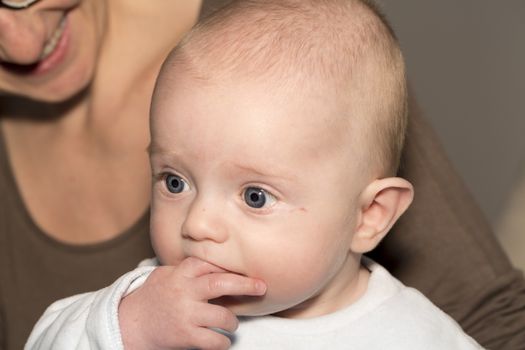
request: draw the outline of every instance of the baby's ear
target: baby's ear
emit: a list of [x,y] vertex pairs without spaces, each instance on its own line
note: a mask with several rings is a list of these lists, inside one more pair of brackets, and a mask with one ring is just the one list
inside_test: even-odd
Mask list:
[[395,177],[391,177],[373,181],[365,188],[360,197],[360,218],[357,224],[356,229],[351,242],[351,250],[355,253],[365,253],[374,249],[412,202],[413,196],[413,187],[409,182],[401,178]]

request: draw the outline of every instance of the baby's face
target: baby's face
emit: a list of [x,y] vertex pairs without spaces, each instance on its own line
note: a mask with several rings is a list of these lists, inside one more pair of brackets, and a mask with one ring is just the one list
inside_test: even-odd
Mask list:
[[163,264],[174,265],[191,256],[200,258],[231,272],[261,279],[267,283],[267,294],[264,298],[228,300],[226,305],[239,315],[271,314],[292,309],[295,316],[314,316],[330,312],[332,308],[342,304],[355,275],[358,263],[349,248],[359,209],[358,198],[365,183],[363,172],[353,161],[352,147],[342,140],[343,130],[327,115],[332,112],[328,101],[319,96],[297,97],[266,85],[236,81],[217,85],[193,81],[179,73],[176,84],[164,90],[164,97],[156,99],[152,116],[152,167],[154,176],[151,225],[152,239],[156,251]]

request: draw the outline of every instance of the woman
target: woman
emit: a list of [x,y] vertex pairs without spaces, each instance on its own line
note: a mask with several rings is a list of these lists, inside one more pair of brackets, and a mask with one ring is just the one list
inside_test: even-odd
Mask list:
[[[122,273],[134,267],[141,259],[153,255],[148,240],[149,171],[146,150],[148,142],[148,107],[154,80],[164,56],[196,19],[200,1],[174,1],[154,2],[143,0],[0,0],[0,94],[0,228],[0,346],[6,349],[20,349],[32,326],[48,304],[59,298],[107,285]],[[486,346],[514,349],[513,342],[524,341],[524,281],[513,271],[472,202],[444,159],[427,128],[416,115],[411,125],[404,174],[416,185],[416,205],[381,250],[378,258],[408,284],[418,287],[434,301],[461,322],[465,330]],[[19,10],[4,7],[18,4],[29,8]],[[518,326],[502,329],[510,321]],[[484,322],[485,313],[489,314],[490,323]],[[482,309],[475,302],[487,303]],[[432,227],[420,233],[420,227]]]
[[[54,299],[100,287],[136,265],[138,261],[153,254],[149,244],[147,216],[150,186],[149,166],[146,149],[148,142],[148,112],[151,92],[159,67],[168,51],[175,45],[180,37],[197,19],[201,1],[162,1],[153,6],[149,0],[40,0],[21,10],[0,8],[0,72],[2,152],[0,239],[2,267],[1,278],[1,337],[5,349],[21,349],[32,327],[46,306]],[[109,261],[117,263],[118,267],[109,269]]]

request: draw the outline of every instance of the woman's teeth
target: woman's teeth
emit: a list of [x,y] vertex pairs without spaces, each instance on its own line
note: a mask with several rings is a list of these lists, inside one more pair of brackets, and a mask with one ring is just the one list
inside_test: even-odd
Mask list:
[[54,51],[62,35],[65,23],[65,16],[60,22],[57,28],[51,37],[46,44],[42,52],[40,59],[41,60],[45,59],[48,56]]

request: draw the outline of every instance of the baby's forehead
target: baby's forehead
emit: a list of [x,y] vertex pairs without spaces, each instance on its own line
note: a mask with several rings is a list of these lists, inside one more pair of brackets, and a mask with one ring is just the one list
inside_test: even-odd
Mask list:
[[[220,84],[211,84],[194,85],[190,88],[170,90],[173,96],[164,100],[169,109],[155,115],[155,124],[152,130],[154,143],[171,145],[172,148],[187,155],[207,155],[206,160],[214,162],[224,159],[233,159],[247,161],[262,169],[277,167],[295,173],[299,169],[314,169],[319,172],[328,156],[341,155],[338,159],[352,159],[352,164],[363,164],[355,159],[366,148],[355,147],[360,133],[355,132],[356,125],[347,123],[350,119],[337,113],[336,109],[318,99],[308,99],[293,93],[287,93],[278,88],[270,89],[268,85],[233,81]],[[330,166],[339,167],[343,171],[349,167],[350,162],[344,161]],[[191,157],[192,161],[198,162],[199,157]],[[200,102],[197,106],[189,101]]]
[[[388,124],[391,118],[404,115],[404,66],[401,53],[389,27],[371,7],[359,0],[330,0],[322,1],[304,0],[234,1],[233,5],[218,12],[202,22],[171,52],[163,67],[157,86],[162,86],[164,81],[177,80],[177,72],[181,69],[193,78],[192,84],[207,84],[212,88],[223,85],[227,81],[239,78],[266,86],[267,93],[272,93],[278,88],[284,91],[283,97],[304,97],[299,103],[305,106],[322,105],[327,110],[337,110],[333,113],[325,113],[313,122],[321,120],[334,128],[326,130],[335,133],[354,129],[359,125],[372,125],[380,119],[383,126]],[[385,150],[394,132],[386,130],[383,134]],[[402,137],[393,141],[397,150],[402,143]]]
[[[271,133],[265,136],[285,137],[291,133],[304,135],[304,142],[312,143],[323,136],[329,135],[333,139],[343,134],[347,135],[350,130],[355,130],[360,119],[350,106],[352,101],[339,95],[335,88],[327,85],[322,86],[318,79],[282,79],[278,76],[266,76],[266,79],[252,79],[242,74],[209,74],[206,79],[201,79],[183,66],[173,67],[172,71],[174,79],[166,79],[161,92],[158,88],[156,95],[161,95],[161,98],[154,98],[154,105],[159,104],[175,109],[183,107],[187,113],[201,111],[193,114],[196,118],[214,115],[222,120],[224,125],[233,125],[237,128],[256,128],[274,126],[279,132]],[[168,113],[173,119],[178,113]],[[186,123],[194,122],[186,119]]]
[[[361,96],[357,91],[359,87],[352,87],[351,83],[344,86],[334,83],[332,77],[318,74],[309,74],[292,66],[285,70],[266,72],[254,76],[242,70],[210,70],[204,71],[193,66],[188,66],[185,61],[174,60],[170,66],[161,73],[163,83],[156,87],[156,95],[163,95],[162,99],[154,98],[154,102],[160,100],[170,102],[176,93],[182,92],[185,99],[190,99],[196,103],[195,108],[200,108],[201,103],[210,105],[216,102],[229,103],[231,108],[239,115],[245,115],[255,108],[266,108],[265,113],[258,114],[259,118],[269,119],[274,118],[275,124],[281,125],[289,133],[303,132],[311,138],[321,133],[325,136],[329,135],[332,140],[356,139],[356,136],[350,136],[350,131],[355,135],[365,122],[373,119],[367,117]],[[251,120],[253,124],[257,124],[257,120]],[[313,141],[323,138],[317,137]],[[251,127],[245,122],[246,127]],[[237,123],[238,128],[242,125]]]
[[346,107],[346,99],[339,95],[334,87],[327,84],[322,85],[319,79],[302,78],[298,79],[266,75],[265,79],[253,79],[240,73],[232,74],[222,74],[218,72],[208,75],[205,79],[201,79],[179,66],[173,70],[176,79],[169,79],[163,87],[163,100],[180,99],[179,94],[198,103],[201,98],[203,102],[212,103],[227,104],[239,114],[245,114],[256,105],[267,108],[268,113],[261,117],[272,118],[274,115],[283,120],[310,122],[317,120],[326,124],[332,124],[341,120]]
[[[225,81],[240,78],[267,85],[269,93],[277,87],[295,95],[307,95],[323,102],[330,99],[330,103],[346,102],[353,98],[353,104],[364,104],[372,89],[380,93],[386,90],[376,87],[386,80],[380,66],[388,59],[383,41],[389,42],[388,31],[377,16],[358,0],[309,1],[284,0],[280,1],[236,1],[232,9],[219,12],[196,27],[169,56],[161,73],[161,80],[170,75],[175,81],[180,68],[192,75],[194,80],[204,84],[209,81],[213,85]],[[375,101],[381,101],[383,96],[376,96]]]
[[288,78],[337,82],[342,84],[360,71],[360,66],[365,59],[369,61],[383,48],[388,47],[383,42],[391,41],[388,30],[372,11],[359,0],[334,0],[330,1],[290,0],[270,1],[234,1],[231,6],[219,11],[192,30],[172,53],[167,60],[185,64],[204,80],[210,74],[241,74],[252,79],[266,79],[275,75],[284,83]]

